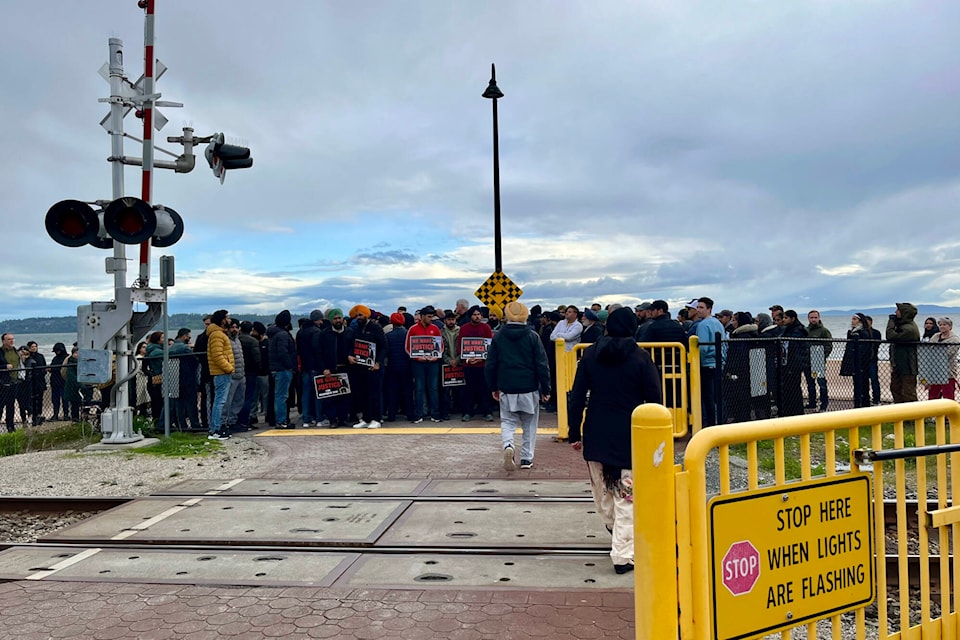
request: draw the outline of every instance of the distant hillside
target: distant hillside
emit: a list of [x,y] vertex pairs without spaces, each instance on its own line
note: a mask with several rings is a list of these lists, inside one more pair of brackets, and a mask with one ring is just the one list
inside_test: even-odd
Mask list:
[[[862,309],[832,310],[825,310],[820,313],[823,315],[833,316],[844,315],[851,315],[860,312],[875,318],[884,317],[895,311],[895,305],[891,305],[887,307],[877,307]],[[953,315],[960,315],[960,309],[951,307],[946,307],[937,305],[921,304],[918,306],[918,316],[925,317],[930,316],[939,317]]]
[[[0,321],[0,333],[5,332],[28,334],[61,333],[73,333],[77,331],[77,316],[64,316],[62,317],[41,317],[5,320]],[[181,327],[186,327],[196,331],[203,327],[203,314],[197,313],[189,314],[173,314],[168,317],[168,324],[171,334]],[[241,314],[231,315],[241,320],[259,321],[266,325],[273,322],[275,315]],[[154,330],[161,330],[162,322]],[[294,324],[299,316],[294,315]]]

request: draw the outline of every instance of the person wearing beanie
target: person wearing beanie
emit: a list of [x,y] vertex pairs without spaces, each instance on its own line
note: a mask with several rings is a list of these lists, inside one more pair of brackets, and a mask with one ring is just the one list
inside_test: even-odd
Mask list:
[[[471,420],[474,415],[481,414],[488,423],[493,421],[491,396],[484,377],[484,367],[486,360],[482,358],[470,358],[460,361],[464,368],[465,387],[462,398],[463,408],[462,421],[467,422]],[[464,338],[471,338],[492,340],[493,332],[490,326],[484,322],[480,311],[480,307],[475,305],[469,309],[469,322],[460,327],[457,354],[459,358]]]
[[322,373],[325,368],[323,358],[322,337],[324,314],[318,309],[313,309],[309,315],[309,319],[299,330],[295,339],[300,366],[300,377],[302,409],[301,413],[303,428],[320,427],[327,427],[331,424],[324,418],[321,400],[316,397],[316,389],[314,378]]
[[633,516],[633,483],[631,457],[631,413],[640,404],[661,402],[660,375],[649,354],[637,345],[635,338],[638,322],[635,312],[623,306],[609,314],[606,335],[583,351],[576,372],[568,410],[569,441],[575,451],[581,452],[587,463],[592,491],[597,510],[612,537],[610,554],[616,573],[622,574],[633,570],[634,563]]
[[[326,313],[330,324],[321,332],[321,345],[323,366],[322,375],[343,374],[349,376],[350,365],[349,358],[353,352],[354,344],[354,331],[346,324],[342,312],[339,308],[333,308]],[[329,423],[330,428],[345,427],[352,421],[352,394],[348,395],[338,395],[332,398],[325,398],[321,405],[324,417],[323,424]]]
[[274,411],[278,429],[296,428],[294,424],[290,423],[288,409],[288,399],[290,387],[297,364],[297,351],[296,344],[292,335],[291,315],[288,310],[284,310],[275,316],[275,324],[266,331],[269,341],[269,364],[274,383]]
[[63,367],[68,355],[64,343],[58,341],[53,348],[54,356],[51,361],[50,385],[51,391],[51,398],[53,406],[53,413],[52,420],[59,421],[60,417],[61,407],[63,412],[64,420],[69,418],[67,407],[64,398],[63,392],[65,384],[65,371]]
[[586,309],[583,314],[583,318],[581,322],[584,327],[580,339],[580,343],[595,343],[603,334],[603,330],[599,324],[599,316],[593,309]]
[[494,400],[500,405],[502,458],[504,470],[511,472],[516,468],[514,435],[518,425],[522,430],[520,469],[529,469],[533,466],[536,436],[541,402],[549,402],[551,395],[550,370],[545,350],[537,334],[529,329],[526,324],[528,313],[526,306],[517,301],[507,304],[505,310],[506,324],[495,334],[488,349],[484,372],[486,382]]

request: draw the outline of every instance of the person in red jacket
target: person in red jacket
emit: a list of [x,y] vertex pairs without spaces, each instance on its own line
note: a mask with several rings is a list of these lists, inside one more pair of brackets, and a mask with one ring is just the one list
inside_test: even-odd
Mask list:
[[[437,312],[431,304],[420,309],[418,322],[409,329],[406,336],[405,349],[411,360],[411,366],[414,382],[414,405],[411,418],[412,423],[417,424],[423,422],[425,401],[429,403],[427,410],[432,422],[440,422],[439,403],[439,381],[442,344],[441,330],[433,323]],[[435,348],[425,348],[421,339],[413,340],[421,337],[432,337]]]
[[[486,362],[486,353],[484,357],[461,359],[464,367],[465,389],[465,396],[463,400],[464,412],[462,418],[464,422],[470,421],[475,414],[483,415],[487,422],[493,422],[492,407],[492,398],[484,377],[484,366]],[[479,306],[474,305],[467,312],[470,321],[461,326],[459,335],[458,354],[462,354],[462,346],[465,338],[475,338],[492,340],[494,334],[488,324],[483,322],[483,318]]]

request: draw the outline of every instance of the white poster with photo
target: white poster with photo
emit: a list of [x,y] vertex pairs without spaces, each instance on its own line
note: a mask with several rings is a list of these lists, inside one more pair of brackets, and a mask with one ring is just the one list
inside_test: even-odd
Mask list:
[[766,395],[767,391],[767,379],[766,350],[762,348],[749,350],[750,381],[751,397],[758,397]]
[[826,374],[826,366],[825,347],[822,345],[812,345],[810,348],[810,355],[811,375],[815,378],[825,378]]
[[925,385],[936,385],[947,384],[949,380],[949,353],[947,344],[929,343],[922,343],[917,347],[918,382]]

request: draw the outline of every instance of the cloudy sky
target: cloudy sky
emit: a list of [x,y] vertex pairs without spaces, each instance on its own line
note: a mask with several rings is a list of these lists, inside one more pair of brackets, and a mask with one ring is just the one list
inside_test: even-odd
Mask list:
[[[494,61],[505,98],[499,101],[503,266],[530,304],[635,302],[659,297],[676,302],[707,294],[721,307],[759,311],[776,302],[799,310],[885,306],[900,300],[960,307],[960,42],[960,3],[943,1],[624,2],[585,0],[344,2],[295,0],[157,0],[157,56],[169,69],[157,85],[163,99],[186,104],[162,110],[170,122],[156,137],[162,141],[191,125],[199,136],[219,132],[253,150],[254,168],[230,173],[221,187],[201,155],[192,174],[156,173],[154,201],[175,208],[185,220],[185,237],[171,248],[152,251],[153,271],[162,252],[176,256],[177,283],[171,294],[170,312],[307,310],[361,302],[389,312],[399,304],[447,306],[472,293],[494,269],[491,101],[482,98]],[[59,247],[44,231],[44,214],[58,200],[111,198],[110,138],[100,125],[110,87],[96,72],[107,59],[109,37],[122,38],[127,76],[135,80],[143,71],[144,15],[133,0],[4,2],[0,39],[4,154],[0,158],[0,214],[4,229],[2,318],[73,314],[77,305],[112,298],[113,278],[103,270],[107,250]],[[140,168],[126,168],[126,194],[140,196]],[[125,131],[141,138],[142,123],[130,114]],[[137,274],[138,249],[130,246],[130,283]],[[127,140],[126,155],[141,156],[139,144]]]

